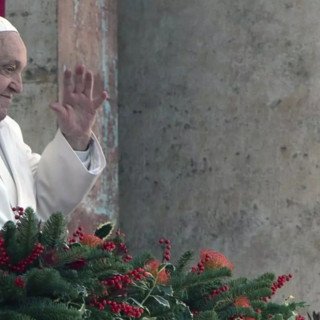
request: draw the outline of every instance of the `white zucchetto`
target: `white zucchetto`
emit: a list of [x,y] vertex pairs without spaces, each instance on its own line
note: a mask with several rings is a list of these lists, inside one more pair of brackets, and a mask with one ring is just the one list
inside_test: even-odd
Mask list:
[[18,32],[18,30],[6,19],[2,17],[0,17],[0,32],[11,31]]

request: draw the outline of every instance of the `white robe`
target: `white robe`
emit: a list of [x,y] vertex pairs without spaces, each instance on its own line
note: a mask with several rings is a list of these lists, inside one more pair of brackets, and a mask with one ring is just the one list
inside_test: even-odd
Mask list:
[[4,161],[0,161],[0,229],[7,220],[14,220],[14,214],[12,210],[12,206],[31,207],[37,212],[38,216],[41,220],[46,220],[53,212],[60,211],[66,214],[70,213],[74,210],[89,191],[105,166],[106,162],[103,152],[95,136],[92,135],[93,142],[90,147],[90,170],[87,169],[59,130],[54,138],[47,146],[41,155],[32,152],[29,146],[24,143],[20,127],[13,119],[7,116],[4,120],[0,121],[0,145],[15,184],[17,203],[11,203],[10,199],[14,198],[9,193],[10,188],[7,188],[5,182],[5,174],[8,173],[8,169]]

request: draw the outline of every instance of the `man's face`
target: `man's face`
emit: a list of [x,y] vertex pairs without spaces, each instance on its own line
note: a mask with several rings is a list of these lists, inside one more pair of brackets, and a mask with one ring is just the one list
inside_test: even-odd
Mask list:
[[8,113],[8,109],[12,101],[13,94],[21,93],[23,89],[21,74],[27,62],[27,51],[25,46],[20,36],[17,32],[13,32],[0,32],[0,121],[4,119]]

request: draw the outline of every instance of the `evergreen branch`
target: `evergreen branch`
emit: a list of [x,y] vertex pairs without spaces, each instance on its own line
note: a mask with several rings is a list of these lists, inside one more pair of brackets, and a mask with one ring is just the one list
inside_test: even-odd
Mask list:
[[266,307],[263,311],[262,313],[266,316],[270,314],[274,315],[278,314],[282,314],[286,320],[288,318],[292,315],[292,311],[290,306],[282,304],[282,305],[277,304],[275,303],[269,302]]
[[179,259],[176,265],[176,272],[180,273],[181,272],[182,272],[185,267],[186,267],[187,263],[191,260],[193,256],[193,252],[191,251],[186,251]]
[[107,259],[102,259],[104,260],[96,261],[93,263],[91,263],[83,269],[78,271],[79,277],[79,278],[86,277],[86,275],[89,271],[95,278],[102,280],[112,275],[119,274],[125,274],[130,270],[132,270],[127,265],[117,261],[111,261]]
[[[96,308],[90,307],[88,307],[88,310],[90,314],[90,318],[86,318],[84,319],[97,320],[115,320],[114,315],[113,313],[109,312],[106,310],[100,310]],[[121,320],[121,318],[117,318],[119,319]]]
[[210,293],[214,289],[218,288],[222,283],[223,278],[231,276],[231,270],[227,268],[220,268],[218,269],[211,269],[203,271],[199,276],[197,273],[192,272],[185,275],[181,275],[173,274],[171,283],[175,296],[180,298],[184,301],[193,301],[197,300]]
[[[25,214],[20,216],[21,224],[18,228],[14,222],[7,222],[2,229],[1,236],[0,265],[0,319],[27,320],[89,320],[125,320],[137,318],[144,320],[227,320],[238,317],[265,320],[272,316],[274,320],[293,320],[297,309],[306,305],[301,302],[284,305],[262,301],[261,298],[269,296],[275,277],[272,273],[267,273],[253,280],[241,278],[230,281],[231,269],[225,268],[205,270],[201,273],[186,271],[186,266],[192,255],[190,251],[183,254],[175,267],[169,264],[148,266],[148,272],[140,268],[146,267],[146,261],[155,259],[151,253],[143,253],[129,263],[124,257],[128,250],[121,234],[116,234],[110,246],[89,246],[89,242],[85,244],[75,243],[68,248],[65,244],[65,223],[61,213],[54,214],[45,225],[42,232],[38,229],[36,216],[32,209],[27,209]],[[33,257],[29,254],[37,240],[44,245],[44,253],[42,246],[39,255],[36,249]],[[211,263],[212,268],[215,264],[215,255],[207,256]],[[108,228],[99,230],[101,237],[108,233]],[[138,315],[130,315],[130,310],[138,313]],[[116,245],[116,249],[112,251],[112,247],[112,243]],[[24,271],[27,264],[28,272]]]
[[11,318],[2,318],[6,320],[11,319],[22,320],[81,320],[82,318],[80,311],[70,307],[64,303],[56,303],[51,300],[47,298],[39,297],[27,298],[29,299],[20,300],[19,304],[12,306],[8,305],[5,309],[1,309],[0,314],[1,316],[1,312],[12,312],[20,314],[23,317]]
[[92,261],[94,261],[105,258],[108,258],[112,255],[106,250],[102,250],[98,247],[94,248],[91,248],[87,246],[78,245],[80,246],[73,246],[67,250],[61,250],[56,253],[55,258],[51,265],[51,267],[58,268],[64,267],[64,266],[80,259],[80,258],[84,258],[87,262]]
[[5,248],[8,255],[11,263],[15,264],[19,261],[20,257],[15,254],[19,251],[19,247],[17,243],[17,230],[16,225],[13,221],[9,221],[4,224],[4,225],[1,231],[1,236],[4,240]]
[[0,273],[0,306],[6,305],[8,303],[12,303],[20,299],[25,296],[25,290],[22,288],[18,288],[15,284],[16,277],[14,274],[10,274]]
[[14,320],[36,320],[36,319],[29,316],[25,314],[19,313],[15,311],[9,310],[0,310],[0,320],[9,320],[7,319]]
[[32,250],[38,238],[38,224],[39,222],[32,208],[26,208],[24,214],[20,218],[20,224],[17,230],[17,239],[18,249],[15,255],[21,259],[27,256]]
[[[200,275],[194,272],[189,273],[183,278],[172,278],[172,285],[174,289],[174,291],[178,291],[186,288],[191,289],[196,286],[208,284],[208,283],[213,282],[219,279],[219,282],[221,282],[221,279],[225,277],[231,276],[231,270],[227,268],[221,268],[217,269],[211,269],[203,271]],[[179,280],[177,281],[175,283],[175,280]]]
[[256,318],[260,315],[250,308],[241,307],[237,307],[233,305],[232,305],[222,311],[217,312],[218,316],[218,318],[222,320],[226,320],[230,318],[237,317],[238,315],[242,315],[244,317],[251,317]]
[[149,252],[145,252],[133,258],[130,262],[134,269],[141,267],[143,268],[146,262],[149,261],[154,260],[155,258],[153,254]]
[[47,297],[54,298],[59,298],[64,300],[75,299],[79,296],[79,292],[69,282],[62,278],[60,274],[57,270],[50,268],[44,269],[33,269],[29,271],[26,275],[26,291],[29,296]]
[[214,311],[205,311],[194,315],[194,320],[217,320],[219,319],[217,313]]
[[268,280],[272,282],[274,281],[276,277],[275,278],[275,274],[271,273],[265,273],[261,275],[257,278],[258,281],[263,280]]
[[66,234],[65,235],[66,230],[66,226],[64,218],[61,212],[57,212],[57,213],[52,214],[48,220],[46,221],[40,234],[40,242],[48,249],[56,249],[61,247],[64,245]]

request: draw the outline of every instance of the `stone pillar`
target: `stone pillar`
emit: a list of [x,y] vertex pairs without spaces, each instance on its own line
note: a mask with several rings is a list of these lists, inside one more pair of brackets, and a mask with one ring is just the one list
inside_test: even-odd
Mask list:
[[158,238],[164,236],[172,240],[172,256],[176,257],[187,249],[211,248],[227,255],[235,263],[235,275],[253,276],[268,271],[278,274],[293,273],[294,279],[277,294],[280,299],[292,295],[311,304],[310,310],[320,310],[319,276],[320,230],[320,113],[319,109],[320,91],[320,22],[319,18],[320,2],[316,0],[251,1],[183,0],[139,1],[119,0],[119,143],[121,151],[120,166],[120,211],[122,231],[126,233],[133,253],[157,246]]
[[95,76],[95,86],[94,95],[99,95],[103,89],[107,89],[111,99],[104,104],[98,115],[94,131],[103,145],[108,164],[107,169],[88,197],[73,215],[69,229],[74,230],[80,225],[84,225],[87,231],[94,230],[100,223],[110,220],[116,222],[118,210],[118,183],[117,115],[117,81],[116,77],[117,69],[117,0],[89,0],[85,1],[75,0],[58,0],[58,47],[59,91],[60,99],[62,94],[62,78],[64,67],[73,68],[75,63],[80,62],[92,68]]

